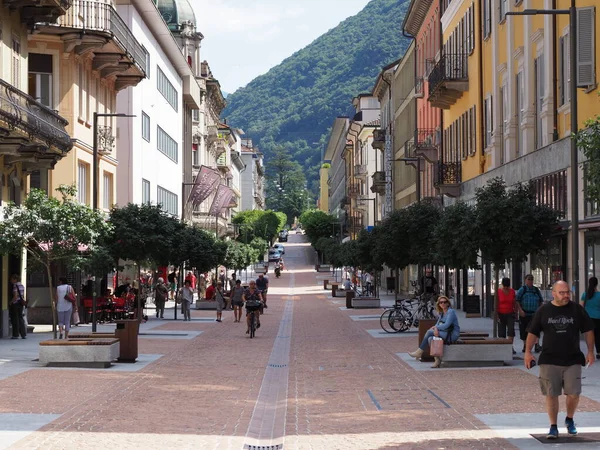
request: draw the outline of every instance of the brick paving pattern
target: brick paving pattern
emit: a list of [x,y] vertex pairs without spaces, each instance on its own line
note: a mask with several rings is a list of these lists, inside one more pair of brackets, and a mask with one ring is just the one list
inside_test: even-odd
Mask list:
[[[308,262],[313,260],[310,246],[297,244],[303,238],[292,236],[286,248],[286,264],[295,273],[285,272],[279,280],[272,276],[268,306],[255,339],[247,339],[244,323],[233,323],[233,313],[224,312],[224,323],[164,321],[154,331],[203,331],[200,335],[187,341],[148,336],[139,340],[139,353],[164,355],[139,371],[33,369],[0,381],[0,413],[60,414],[60,417],[11,446],[15,449],[241,449],[248,445],[283,445],[283,449],[503,449],[516,448],[476,418],[476,414],[542,413],[544,409],[536,377],[516,368],[473,370],[445,370],[417,372],[395,354],[415,350],[416,333],[390,339],[374,339],[365,330],[379,328],[379,320],[352,321],[349,315],[379,315],[381,310],[341,311],[342,303],[328,299]],[[600,412],[600,404],[583,396],[580,411]],[[214,311],[192,311],[193,318],[214,317]],[[274,367],[279,360],[284,367]]]

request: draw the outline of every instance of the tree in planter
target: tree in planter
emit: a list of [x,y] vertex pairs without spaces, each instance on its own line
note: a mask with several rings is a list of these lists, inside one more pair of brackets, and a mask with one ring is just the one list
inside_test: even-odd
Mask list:
[[[130,260],[135,262],[137,266],[137,278],[139,281],[142,262],[147,261],[154,265],[169,263],[174,257],[174,249],[177,244],[177,236],[182,230],[182,225],[180,221],[169,215],[158,205],[144,204],[140,205],[131,203],[123,207],[114,207],[110,214],[110,222],[113,226],[113,238],[110,249],[115,259]],[[141,320],[141,302],[139,298],[140,289],[138,289],[138,320]]]
[[384,264],[394,270],[403,269],[411,263],[409,243],[411,236],[407,233],[409,217],[405,209],[400,209],[394,211],[384,219],[379,227],[375,227],[376,231],[374,235],[372,252],[374,260]]
[[410,263],[423,265],[436,263],[435,256],[435,228],[441,217],[441,209],[433,203],[427,200],[415,203],[404,209],[406,214],[405,225],[405,230],[411,238],[404,244],[408,246]]
[[508,191],[502,178],[495,178],[487,182],[486,186],[477,189],[476,194],[477,205],[476,206],[477,240],[483,256],[494,264],[494,278],[495,284],[493,334],[497,337],[497,319],[499,271],[507,262],[518,262],[527,260],[527,255],[546,248],[549,238],[558,230],[558,213],[554,210],[545,205],[537,205],[535,201],[535,193],[532,185],[518,185]]
[[22,205],[9,204],[4,210],[3,219],[0,223],[0,252],[18,255],[25,249],[32,263],[45,269],[48,279],[49,295],[53,319],[53,336],[57,337],[52,269],[55,264],[62,263],[69,267],[77,267],[81,265],[85,257],[81,252],[85,251],[93,253],[95,244],[111,231],[111,225],[105,221],[102,214],[73,200],[76,190],[74,186],[61,185],[57,190],[61,198],[48,197],[43,190],[32,189]]
[[329,215],[322,211],[318,210],[308,210],[301,215],[300,220],[302,224],[309,242],[316,248],[315,245],[320,238],[329,237],[335,232],[335,228],[336,220],[333,216]]
[[439,220],[434,229],[434,246],[435,260],[440,264],[456,269],[477,268],[478,264],[479,241],[473,237],[477,235],[476,212],[474,207],[463,202],[459,202],[444,209]]

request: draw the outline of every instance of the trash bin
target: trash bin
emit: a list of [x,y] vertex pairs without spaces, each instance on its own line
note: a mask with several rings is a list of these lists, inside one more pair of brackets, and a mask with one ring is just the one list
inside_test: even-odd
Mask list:
[[355,292],[352,290],[350,290],[345,292],[346,298],[346,308],[353,308],[352,304],[352,300],[355,296]]
[[327,290],[327,287],[329,283],[329,280],[328,279],[324,279],[323,282],[323,289],[326,290]]
[[115,337],[119,339],[120,347],[120,354],[118,360],[120,362],[128,362],[135,363],[138,356],[138,338],[139,324],[137,319],[132,320],[120,320],[116,321]]

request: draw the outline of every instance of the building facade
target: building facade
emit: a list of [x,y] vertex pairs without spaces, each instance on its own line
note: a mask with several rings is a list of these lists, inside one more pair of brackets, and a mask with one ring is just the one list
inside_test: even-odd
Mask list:
[[[69,132],[72,128],[67,119],[57,107],[59,103],[55,96],[58,92],[55,69],[60,65],[59,58],[31,56],[32,48],[29,42],[28,28],[41,21],[52,23],[62,18],[70,6],[70,2],[56,1],[47,2],[29,1],[22,2],[4,1],[0,6],[0,129],[2,136],[0,143],[0,161],[2,165],[2,184],[0,188],[1,205],[11,202],[20,204],[29,191],[30,187],[48,189],[48,173],[62,160],[69,158],[73,145]],[[12,298],[10,280],[12,273],[21,276],[26,287],[36,286],[27,270],[27,260],[25,254],[20,256],[4,255],[0,256],[0,337],[8,336],[9,330],[8,304]],[[27,297],[31,308],[40,307],[39,299]]]
[[254,147],[251,139],[243,139],[241,146],[241,158],[245,167],[241,174],[241,211],[250,210],[265,210],[264,188],[265,174],[263,163],[263,155],[256,146]]

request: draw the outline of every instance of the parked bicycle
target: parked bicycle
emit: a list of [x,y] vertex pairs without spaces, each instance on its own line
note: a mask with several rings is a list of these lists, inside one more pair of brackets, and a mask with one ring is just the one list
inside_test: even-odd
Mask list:
[[432,298],[429,296],[419,296],[412,299],[404,299],[396,302],[394,306],[385,310],[380,317],[380,324],[383,330],[389,333],[405,332],[412,327],[418,327],[419,319],[434,319],[435,317]]

